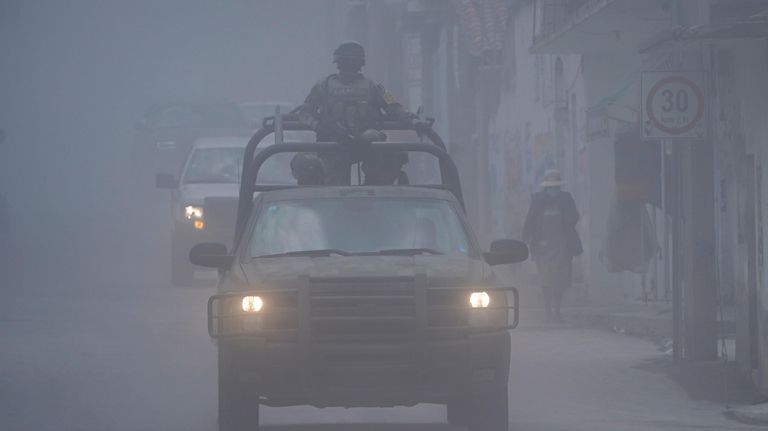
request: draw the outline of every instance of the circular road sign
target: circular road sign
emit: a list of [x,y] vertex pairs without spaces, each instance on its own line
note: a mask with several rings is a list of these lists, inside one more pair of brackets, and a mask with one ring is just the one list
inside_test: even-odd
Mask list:
[[704,96],[700,84],[701,80],[684,74],[666,73],[661,72],[646,81],[648,90],[644,96],[644,134],[649,137],[683,137],[687,138],[704,137],[703,119],[706,106]]

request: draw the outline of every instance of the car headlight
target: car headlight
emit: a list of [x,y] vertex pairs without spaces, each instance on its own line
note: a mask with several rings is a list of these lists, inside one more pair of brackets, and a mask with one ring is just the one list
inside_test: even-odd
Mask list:
[[263,300],[258,296],[244,296],[241,303],[241,308],[243,312],[250,313],[256,313],[260,311],[263,307]]
[[184,214],[187,220],[203,220],[203,208],[200,206],[187,205],[184,209]]
[[487,308],[490,304],[490,297],[488,293],[483,291],[478,292],[472,292],[469,298],[469,302],[472,308]]

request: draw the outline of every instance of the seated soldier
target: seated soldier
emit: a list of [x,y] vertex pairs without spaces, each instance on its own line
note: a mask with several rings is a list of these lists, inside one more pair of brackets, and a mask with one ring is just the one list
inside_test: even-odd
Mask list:
[[293,177],[297,180],[297,185],[322,185],[325,179],[322,161],[321,161],[316,155],[309,153],[297,153],[291,160],[290,165]]
[[375,161],[368,159],[363,162],[362,166],[362,170],[365,176],[364,185],[389,185],[394,184],[403,185],[408,184],[408,176],[402,169],[408,161],[408,153],[385,154],[377,155]]

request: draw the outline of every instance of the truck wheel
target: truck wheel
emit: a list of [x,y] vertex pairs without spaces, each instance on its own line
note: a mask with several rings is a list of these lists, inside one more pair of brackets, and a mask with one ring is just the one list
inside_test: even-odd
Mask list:
[[449,425],[459,427],[467,427],[470,423],[471,405],[469,399],[461,398],[449,402],[446,407],[447,415],[447,421]]
[[509,427],[508,420],[508,394],[507,385],[478,394],[473,399],[472,406],[470,431],[508,431]]
[[225,350],[220,348],[219,352],[218,377],[218,417],[219,431],[257,431],[259,427],[259,405],[258,390],[253,386],[241,381],[238,377],[237,368]]

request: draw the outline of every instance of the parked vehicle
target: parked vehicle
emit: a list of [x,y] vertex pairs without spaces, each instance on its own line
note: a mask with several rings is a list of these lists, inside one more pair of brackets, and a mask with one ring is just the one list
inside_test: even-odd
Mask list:
[[[172,258],[171,277],[174,286],[187,286],[195,284],[196,269],[189,261],[189,251],[194,244],[205,241],[213,241],[231,245],[234,232],[234,219],[240,180],[243,154],[249,138],[241,137],[217,137],[197,139],[187,157],[178,179],[169,174],[157,174],[156,179],[156,187],[171,190],[171,210],[174,221],[171,236],[171,254]],[[276,183],[284,183],[292,179],[290,173],[283,170],[280,165],[288,155],[284,155],[265,166],[265,181]]]

